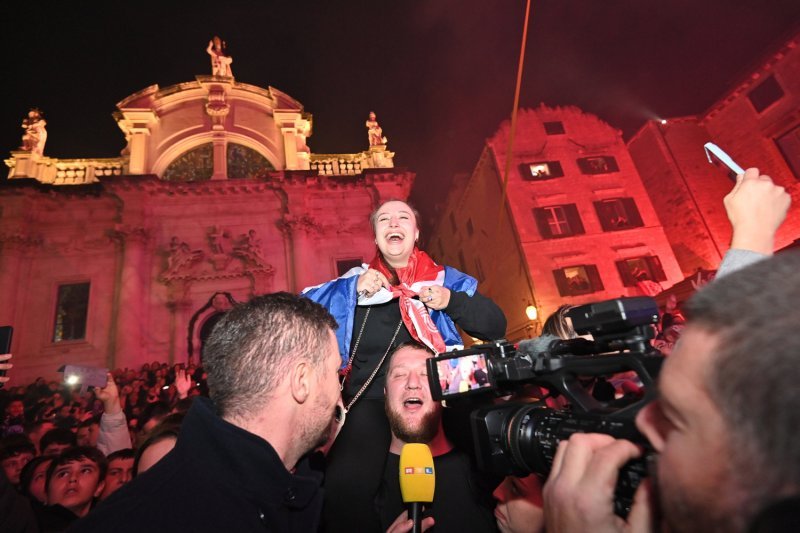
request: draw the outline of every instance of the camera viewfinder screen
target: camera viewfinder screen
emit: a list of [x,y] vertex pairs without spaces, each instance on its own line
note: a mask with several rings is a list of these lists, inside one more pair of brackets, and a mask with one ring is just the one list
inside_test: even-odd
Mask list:
[[486,387],[490,387],[485,354],[472,354],[459,357],[440,360],[437,363],[438,374],[443,396],[452,396],[480,389]]

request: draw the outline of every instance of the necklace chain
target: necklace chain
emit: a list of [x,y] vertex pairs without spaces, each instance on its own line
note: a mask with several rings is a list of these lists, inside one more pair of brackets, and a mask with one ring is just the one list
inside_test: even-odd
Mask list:
[[[385,352],[371,374],[359,390],[344,409],[345,414],[351,409],[354,404],[370,385],[381,367],[392,348],[398,334],[403,324],[402,318],[398,324],[387,348]],[[343,390],[345,381],[349,376],[352,369],[352,364],[364,331],[371,307],[367,307],[366,313],[356,340],[353,347],[348,364],[344,372],[344,378],[341,384],[341,390]]]

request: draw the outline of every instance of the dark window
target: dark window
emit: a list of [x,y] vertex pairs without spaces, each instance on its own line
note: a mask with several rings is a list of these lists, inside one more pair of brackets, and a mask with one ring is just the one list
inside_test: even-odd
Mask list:
[[90,283],[82,283],[59,285],[54,323],[53,342],[85,339]]
[[551,122],[544,122],[544,128],[547,135],[554,135],[565,134],[565,131],[563,123],[559,121],[553,121]]
[[472,236],[474,232],[473,224],[472,223],[471,219],[468,219],[466,226],[467,232],[469,236]]
[[660,262],[659,258],[655,256],[648,256],[622,260],[616,262],[624,286],[634,286],[640,281],[649,280],[659,282],[667,279]]
[[541,162],[525,163],[520,165],[520,171],[524,180],[545,180],[564,176],[563,170],[559,161],[546,161]]
[[747,96],[757,113],[760,113],[769,107],[783,97],[785,93],[773,75],[771,75],[750,92]]
[[604,231],[615,231],[644,226],[633,198],[616,198],[593,202],[602,227]]
[[566,237],[585,233],[577,208],[575,204],[567,204],[563,205],[553,206],[532,209],[536,220],[538,228],[543,238],[548,239]]
[[337,277],[342,275],[354,267],[362,265],[362,258],[354,258],[351,259],[336,260]]
[[553,274],[559,291],[560,296],[572,296],[592,293],[604,290],[604,288],[597,269],[595,265],[580,265],[553,270]]
[[800,179],[800,125],[787,133],[776,139],[777,144],[793,173],[796,179]]
[[453,212],[449,213],[449,217],[452,228],[453,233],[457,233],[457,227],[455,217]]
[[620,171],[614,156],[596,156],[592,157],[578,158],[577,163],[583,174],[600,174]]

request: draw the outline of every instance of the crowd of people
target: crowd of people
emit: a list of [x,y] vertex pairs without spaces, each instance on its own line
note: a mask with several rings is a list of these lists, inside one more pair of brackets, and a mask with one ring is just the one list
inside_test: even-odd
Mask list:
[[[663,364],[656,398],[639,411],[635,423],[654,455],[653,476],[641,483],[627,518],[614,514],[615,486],[620,467],[645,453],[641,445],[605,434],[578,433],[559,443],[549,476],[495,477],[478,470],[457,429],[448,428],[447,411],[431,394],[425,360],[461,344],[455,325],[477,338],[499,338],[506,327],[503,314],[468,275],[436,264],[417,247],[417,213],[405,202],[391,201],[379,206],[371,219],[377,248],[373,262],[301,294],[276,293],[256,297],[231,309],[214,328],[205,347],[202,367],[154,363],[110,373],[105,387],[85,392],[42,380],[3,391],[0,491],[0,523],[5,531],[386,531],[400,533],[413,529],[398,480],[403,445],[422,442],[430,448],[436,475],[435,500],[426,504],[422,530],[530,532],[613,531],[752,531],[760,533],[797,530],[800,457],[795,441],[800,390],[796,389],[798,341],[792,333],[800,321],[796,302],[800,295],[800,254],[771,258],[774,234],[789,208],[788,194],[752,168],[739,178],[725,204],[733,227],[733,242],[716,279],[691,299],[682,315],[672,306],[661,322],[684,326],[681,338]],[[478,384],[479,361],[453,365],[446,385],[459,393]],[[549,338],[574,338],[564,307],[544,325]],[[623,381],[611,385],[609,401],[624,388]],[[591,382],[592,394],[603,398],[601,382]],[[0,369],[10,369],[7,356],[0,356]]]
[[[207,393],[204,370],[200,367],[153,362],[144,364],[139,370],[117,369],[108,374],[106,387],[89,390],[80,383],[71,385],[58,381],[47,381],[39,377],[33,383],[0,389],[0,464],[9,484],[27,498],[43,531],[60,531],[77,518],[86,515],[94,502],[104,500],[137,474],[143,472],[169,451],[176,440],[180,421],[195,396]],[[80,478],[81,491],[74,492],[66,482],[74,474]]]

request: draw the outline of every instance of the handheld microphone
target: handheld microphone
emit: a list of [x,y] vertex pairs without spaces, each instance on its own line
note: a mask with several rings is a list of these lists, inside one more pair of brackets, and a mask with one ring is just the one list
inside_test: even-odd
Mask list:
[[404,503],[409,504],[409,516],[414,522],[412,533],[421,533],[422,511],[422,503],[429,503],[433,501],[435,486],[435,476],[433,459],[430,449],[426,444],[414,443],[404,444],[401,452],[399,466],[399,478],[402,498]]

